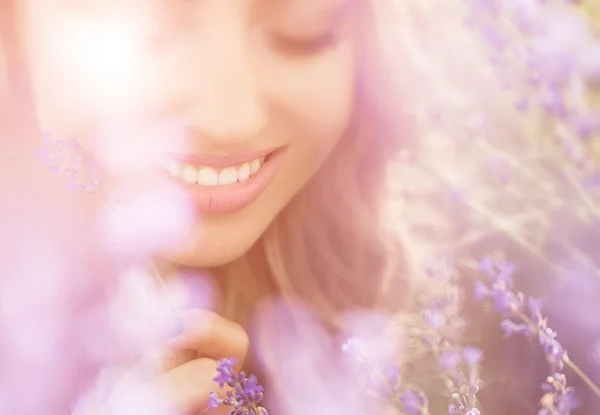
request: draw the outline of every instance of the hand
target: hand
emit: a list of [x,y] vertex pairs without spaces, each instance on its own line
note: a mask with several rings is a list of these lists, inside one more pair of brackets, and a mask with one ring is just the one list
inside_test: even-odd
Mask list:
[[[247,335],[241,326],[214,313],[201,310],[186,310],[177,315],[183,320],[183,330],[182,334],[168,341],[169,348],[175,352],[175,359],[167,362],[166,371],[157,378],[157,384],[177,411],[185,414],[199,411],[207,408],[210,392],[219,392],[219,387],[213,380],[217,375],[218,359],[234,357],[239,359],[235,369],[239,370],[243,363],[247,353],[249,340]],[[184,361],[176,361],[183,355]]]
[[[174,410],[176,414],[190,414],[202,412],[208,407],[209,393],[214,392],[221,392],[217,383],[213,381],[217,374],[218,359],[234,357],[239,359],[235,369],[239,370],[246,356],[248,348],[248,336],[239,325],[216,314],[202,310],[183,310],[175,316],[180,319],[181,331],[177,336],[167,340],[167,347],[170,352],[155,362],[157,369],[153,376],[145,375],[140,380],[140,371],[134,368],[119,378],[110,396],[118,402],[123,398],[128,400],[133,396],[137,399],[151,401],[155,392],[165,398],[170,409]],[[82,411],[78,410],[72,415],[82,415],[93,414],[110,415],[110,411],[85,406]]]

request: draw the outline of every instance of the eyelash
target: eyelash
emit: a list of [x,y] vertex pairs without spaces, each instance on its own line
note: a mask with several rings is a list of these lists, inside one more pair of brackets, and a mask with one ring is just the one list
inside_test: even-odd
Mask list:
[[279,51],[287,55],[298,56],[310,56],[318,54],[328,48],[335,46],[340,41],[340,34],[336,31],[331,31],[313,38],[307,39],[302,39],[274,34],[270,36],[272,46]]

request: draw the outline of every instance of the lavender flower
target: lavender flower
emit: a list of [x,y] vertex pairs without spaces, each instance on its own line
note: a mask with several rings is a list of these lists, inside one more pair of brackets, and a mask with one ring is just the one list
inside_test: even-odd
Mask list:
[[448,408],[449,415],[478,415],[476,394],[479,390],[479,364],[482,359],[483,353],[479,349],[469,346],[461,346],[458,342],[466,322],[460,316],[463,293],[458,284],[458,274],[451,256],[445,255],[426,264],[425,269],[434,289],[420,301],[423,311],[424,324],[429,328],[428,332],[422,335],[422,340],[431,347],[434,355],[438,357],[439,364],[443,372],[443,378],[451,397],[451,402]]
[[480,300],[487,298],[492,301],[496,310],[508,315],[521,310],[524,301],[522,293],[515,293],[511,291],[512,283],[512,275],[515,269],[515,265],[502,262],[496,263],[488,258],[486,258],[479,263],[479,269],[492,277],[490,286],[483,281],[477,281],[475,287],[475,299]]
[[574,395],[574,388],[567,386],[565,374],[557,373],[547,378],[545,383],[541,386],[545,393],[540,402],[542,408],[538,413],[538,415],[568,415],[571,411],[577,407],[577,402]]
[[368,344],[364,338],[352,337],[342,345],[342,352],[349,358],[348,360],[360,387],[379,402],[387,402],[396,400],[403,392],[401,381],[402,381],[402,372],[399,366],[386,361],[379,361],[368,351],[378,352]]
[[69,186],[70,190],[80,189],[87,193],[92,193],[98,190],[101,185],[100,174],[100,169],[97,163],[86,153],[78,142],[74,140],[62,140],[54,141],[50,135],[46,135],[43,140],[43,146],[39,154],[43,165],[50,167],[54,174],[65,174],[69,179]]
[[425,342],[434,343],[448,342],[452,343],[458,341],[466,324],[460,313],[463,295],[462,291],[458,285],[458,274],[452,256],[444,255],[425,264],[425,271],[432,284],[430,292],[419,300],[422,311],[422,317],[426,325],[430,330],[429,335],[422,338]]
[[483,355],[482,351],[471,346],[463,347],[461,354],[457,349],[452,349],[444,353],[441,358],[442,366],[446,373],[446,381],[449,389],[453,391],[451,395],[451,402],[448,408],[449,415],[478,415],[479,411],[476,407],[476,394],[479,390],[479,384],[478,367]]
[[400,403],[400,408],[402,412],[407,415],[423,415],[428,414],[428,402],[426,397],[424,393],[415,391],[414,389],[408,389],[407,391],[400,395],[399,399]]
[[372,349],[363,338],[351,337],[342,346],[342,351],[348,356],[353,367],[355,375],[368,395],[375,399],[374,405],[379,407],[389,405],[407,415],[429,415],[428,400],[425,394],[405,385],[402,378],[402,371],[398,365],[380,361],[374,355],[368,351]]
[[487,283],[483,281],[477,281],[475,290],[476,298],[480,300],[486,298],[492,301],[496,309],[508,317],[501,322],[501,326],[507,337],[515,333],[521,333],[530,338],[536,335],[546,355],[547,360],[554,372],[562,371],[564,364],[568,359],[567,353],[562,346],[556,339],[556,333],[548,327],[546,318],[541,316],[541,301],[529,297],[526,302],[523,292],[512,292],[512,275],[516,268],[513,264],[509,264],[502,261],[495,261],[490,258],[486,258],[480,262],[480,268],[488,277]]
[[218,374],[213,380],[218,383],[222,390],[226,385],[230,387],[226,392],[226,397],[221,400],[216,392],[211,392],[209,400],[209,409],[214,409],[221,405],[232,407],[228,415],[269,415],[265,408],[259,405],[263,398],[264,389],[258,382],[257,378],[252,374],[248,376],[244,372],[236,373],[233,367],[238,361],[237,357],[229,359],[221,359],[217,368]]
[[512,291],[512,275],[516,266],[507,264],[503,261],[486,258],[479,263],[479,267],[487,278],[487,284],[479,281],[476,288],[476,296],[480,299],[487,299],[492,301],[500,311],[508,317],[500,323],[507,337],[514,333],[521,333],[530,338],[537,337],[538,342],[542,347],[553,373],[546,381],[543,388],[546,393],[541,401],[542,409],[538,415],[568,415],[576,405],[574,397],[574,388],[566,386],[566,379],[562,371],[565,364],[569,366],[590,388],[596,395],[600,396],[600,388],[570,360],[566,351],[556,339],[557,333],[548,327],[547,320],[541,313],[541,301],[530,297],[526,298],[523,293]]

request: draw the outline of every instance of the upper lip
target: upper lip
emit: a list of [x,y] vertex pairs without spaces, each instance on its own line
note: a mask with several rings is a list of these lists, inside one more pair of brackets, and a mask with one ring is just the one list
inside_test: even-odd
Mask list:
[[281,146],[257,150],[244,150],[226,155],[218,155],[202,153],[194,154],[171,154],[167,157],[176,161],[190,163],[202,166],[217,168],[226,168],[240,165],[268,155],[281,148]]

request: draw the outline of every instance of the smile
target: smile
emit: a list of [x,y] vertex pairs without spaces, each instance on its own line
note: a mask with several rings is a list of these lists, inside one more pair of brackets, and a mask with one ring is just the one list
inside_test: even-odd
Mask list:
[[195,156],[175,157],[161,161],[161,167],[168,177],[185,190],[200,213],[223,213],[232,212],[248,205],[258,198],[266,188],[278,170],[285,149],[278,149],[242,154],[231,157],[203,156]]
[[236,166],[227,167],[222,169],[185,162],[180,162],[173,160],[169,160],[166,164],[166,170],[172,178],[181,180],[189,184],[196,184],[202,186],[216,186],[231,185],[240,182],[244,182],[259,171],[265,162],[265,157],[260,157]]

